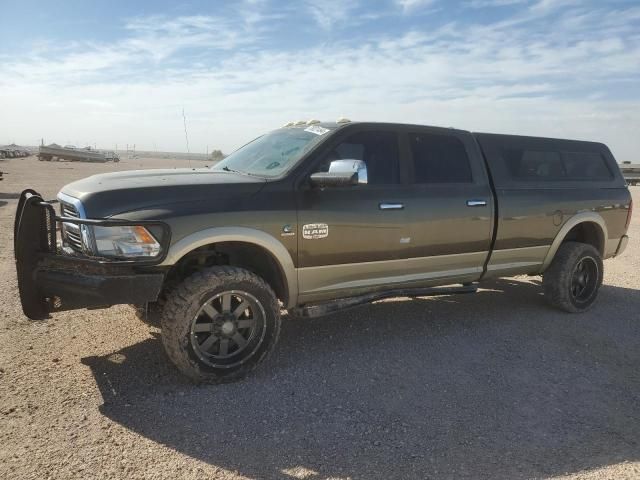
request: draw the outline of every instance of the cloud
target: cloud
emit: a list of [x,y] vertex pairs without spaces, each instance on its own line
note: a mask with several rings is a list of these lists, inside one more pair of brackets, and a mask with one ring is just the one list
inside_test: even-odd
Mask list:
[[468,0],[467,5],[473,8],[480,8],[495,7],[493,8],[501,7],[519,5],[523,4],[528,3],[528,0]]
[[531,10],[545,11],[549,11],[558,9],[563,7],[579,5],[584,4],[583,0],[536,0],[538,1],[531,6]]
[[325,0],[321,2],[315,1],[309,1],[305,2],[306,7],[317,24],[325,30],[331,30],[336,24],[344,22],[348,19],[351,12],[359,6],[359,2],[355,0]]
[[404,12],[408,12],[414,10],[425,7],[430,6],[436,2],[436,0],[394,0],[397,5],[401,7]]
[[[222,17],[199,15],[180,17],[172,19],[161,16],[144,17],[132,20],[125,25],[126,29],[134,32],[134,36],[123,42],[120,47],[131,52],[145,52],[158,60],[164,59],[182,49],[199,47],[208,49],[231,50],[257,41],[256,32],[250,29]],[[251,24],[256,18],[245,16],[244,20]]]
[[[22,59],[4,59],[5,76],[0,77],[0,132],[25,132],[22,143],[34,143],[42,136],[54,141],[75,137],[107,146],[135,142],[139,148],[184,149],[181,110],[185,107],[192,147],[204,151],[207,144],[228,151],[262,132],[291,120],[313,118],[331,120],[343,115],[356,119],[424,123],[478,130],[591,139],[608,142],[619,160],[637,160],[640,101],[635,88],[640,80],[640,38],[637,33],[640,7],[594,8],[566,5],[553,10],[524,7],[497,22],[483,23],[457,18],[425,28],[418,23],[399,34],[375,30],[354,40],[344,37],[333,43],[272,46],[273,29],[291,20],[287,13],[254,4],[255,18],[238,9],[234,16],[141,17],[125,22],[126,36],[108,44],[72,44],[64,48],[41,49]],[[334,13],[330,20],[317,20],[321,33],[351,20],[348,13]]]

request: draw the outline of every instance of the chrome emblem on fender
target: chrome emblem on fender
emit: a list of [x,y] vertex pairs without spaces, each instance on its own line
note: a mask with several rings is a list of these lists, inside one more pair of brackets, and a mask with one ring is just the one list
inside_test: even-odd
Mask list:
[[293,236],[296,234],[295,233],[292,226],[288,224],[282,227],[282,231],[281,236]]

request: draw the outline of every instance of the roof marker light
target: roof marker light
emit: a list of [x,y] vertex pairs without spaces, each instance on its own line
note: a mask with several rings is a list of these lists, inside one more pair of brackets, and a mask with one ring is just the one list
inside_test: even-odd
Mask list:
[[337,121],[336,123],[340,124],[343,123],[350,123],[350,121],[349,119],[344,117],[340,117]]

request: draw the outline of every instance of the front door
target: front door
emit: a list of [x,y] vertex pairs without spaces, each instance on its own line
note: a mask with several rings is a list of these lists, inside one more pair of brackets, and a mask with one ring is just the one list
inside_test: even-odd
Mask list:
[[354,132],[336,141],[315,162],[313,172],[327,171],[332,160],[351,159],[364,161],[367,168],[367,184],[322,189],[312,187],[305,181],[297,194],[298,202],[298,274],[301,303],[340,296],[345,297],[383,287],[404,273],[401,261],[409,232],[405,216],[404,204],[407,199],[407,192],[401,184],[399,136],[395,131],[366,130]]

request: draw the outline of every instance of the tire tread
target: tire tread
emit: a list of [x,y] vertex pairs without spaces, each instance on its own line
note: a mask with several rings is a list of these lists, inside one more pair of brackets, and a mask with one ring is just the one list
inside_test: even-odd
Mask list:
[[549,268],[544,272],[543,279],[544,294],[549,303],[555,307],[570,313],[579,313],[588,310],[594,304],[598,291],[595,292],[591,301],[583,307],[577,307],[571,299],[570,292],[571,277],[573,272],[573,268],[581,257],[586,255],[590,255],[597,259],[599,272],[598,284],[597,289],[602,285],[603,265],[601,256],[597,249],[591,245],[579,242],[571,241],[567,241],[560,246]]
[[[277,343],[280,333],[280,327],[279,306],[273,289],[260,277],[247,270],[238,267],[224,266],[217,266],[201,270],[188,277],[167,295],[161,318],[162,334],[162,339],[165,350],[169,358],[181,372],[196,382],[201,383],[226,383],[238,380],[251,372],[268,357]],[[240,282],[249,284],[254,288],[265,291],[270,300],[270,305],[263,305],[266,315],[275,315],[275,331],[272,339],[265,350],[256,358],[252,359],[236,370],[221,376],[203,370],[188,354],[188,340],[183,333],[184,326],[180,321],[182,317],[181,313],[186,311],[201,292],[203,288],[213,288],[227,284]]]

